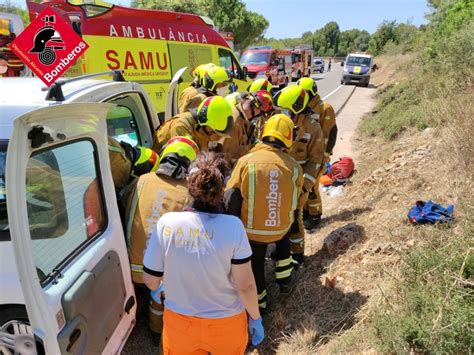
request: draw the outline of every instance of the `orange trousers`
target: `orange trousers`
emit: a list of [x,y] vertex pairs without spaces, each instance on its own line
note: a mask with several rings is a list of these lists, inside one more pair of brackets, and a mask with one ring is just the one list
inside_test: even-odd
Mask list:
[[229,355],[233,354],[238,355],[244,354],[248,341],[248,337],[247,316],[245,311],[237,315],[229,317],[215,319],[187,316],[173,312],[165,308],[164,315],[163,340],[163,351],[165,355],[188,354],[208,355],[210,353],[213,355]]

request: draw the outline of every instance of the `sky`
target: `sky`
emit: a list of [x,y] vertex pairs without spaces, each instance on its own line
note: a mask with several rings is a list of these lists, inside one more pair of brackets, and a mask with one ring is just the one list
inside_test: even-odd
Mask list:
[[370,33],[375,32],[378,25],[384,20],[395,20],[400,23],[409,21],[415,25],[419,25],[427,22],[424,17],[429,11],[427,0],[244,0],[249,10],[260,13],[266,17],[270,24],[264,37],[286,38],[291,37],[300,37],[304,31],[315,31],[331,21],[336,21],[342,31],[354,28],[366,30]]
[[[342,31],[354,28],[366,30],[370,33],[375,32],[378,25],[384,20],[395,20],[399,22],[410,22],[416,26],[427,22],[424,17],[429,11],[427,0],[243,0],[249,10],[262,14],[270,23],[264,37],[284,38],[293,37],[300,37],[304,31],[314,31],[324,26],[327,22],[336,21]],[[130,0],[106,0],[106,1],[127,6],[130,4]],[[9,0],[14,4],[25,7],[25,0]]]

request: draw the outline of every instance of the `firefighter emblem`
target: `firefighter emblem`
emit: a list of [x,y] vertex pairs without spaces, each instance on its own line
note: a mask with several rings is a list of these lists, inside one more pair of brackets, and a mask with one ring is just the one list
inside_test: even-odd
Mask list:
[[34,37],[34,47],[28,53],[38,53],[38,58],[40,62],[44,65],[48,66],[54,63],[56,59],[56,50],[63,50],[66,48],[60,34],[54,27],[56,20],[55,14],[50,16],[45,16],[41,19],[45,24],[36,33]]

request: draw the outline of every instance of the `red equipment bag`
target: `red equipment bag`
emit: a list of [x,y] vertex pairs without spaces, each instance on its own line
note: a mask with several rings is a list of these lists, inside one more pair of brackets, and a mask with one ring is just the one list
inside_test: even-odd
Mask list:
[[331,165],[330,172],[330,176],[331,176],[333,180],[337,180],[342,181],[346,180],[353,174],[355,166],[353,160],[349,157],[341,157],[340,159]]

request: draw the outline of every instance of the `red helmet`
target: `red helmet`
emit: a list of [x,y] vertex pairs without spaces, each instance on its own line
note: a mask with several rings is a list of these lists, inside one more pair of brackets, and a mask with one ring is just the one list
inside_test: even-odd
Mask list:
[[263,90],[259,90],[250,94],[255,100],[255,107],[258,108],[262,108],[265,113],[266,113],[270,112],[274,110],[273,104],[273,100],[271,94],[267,91]]

